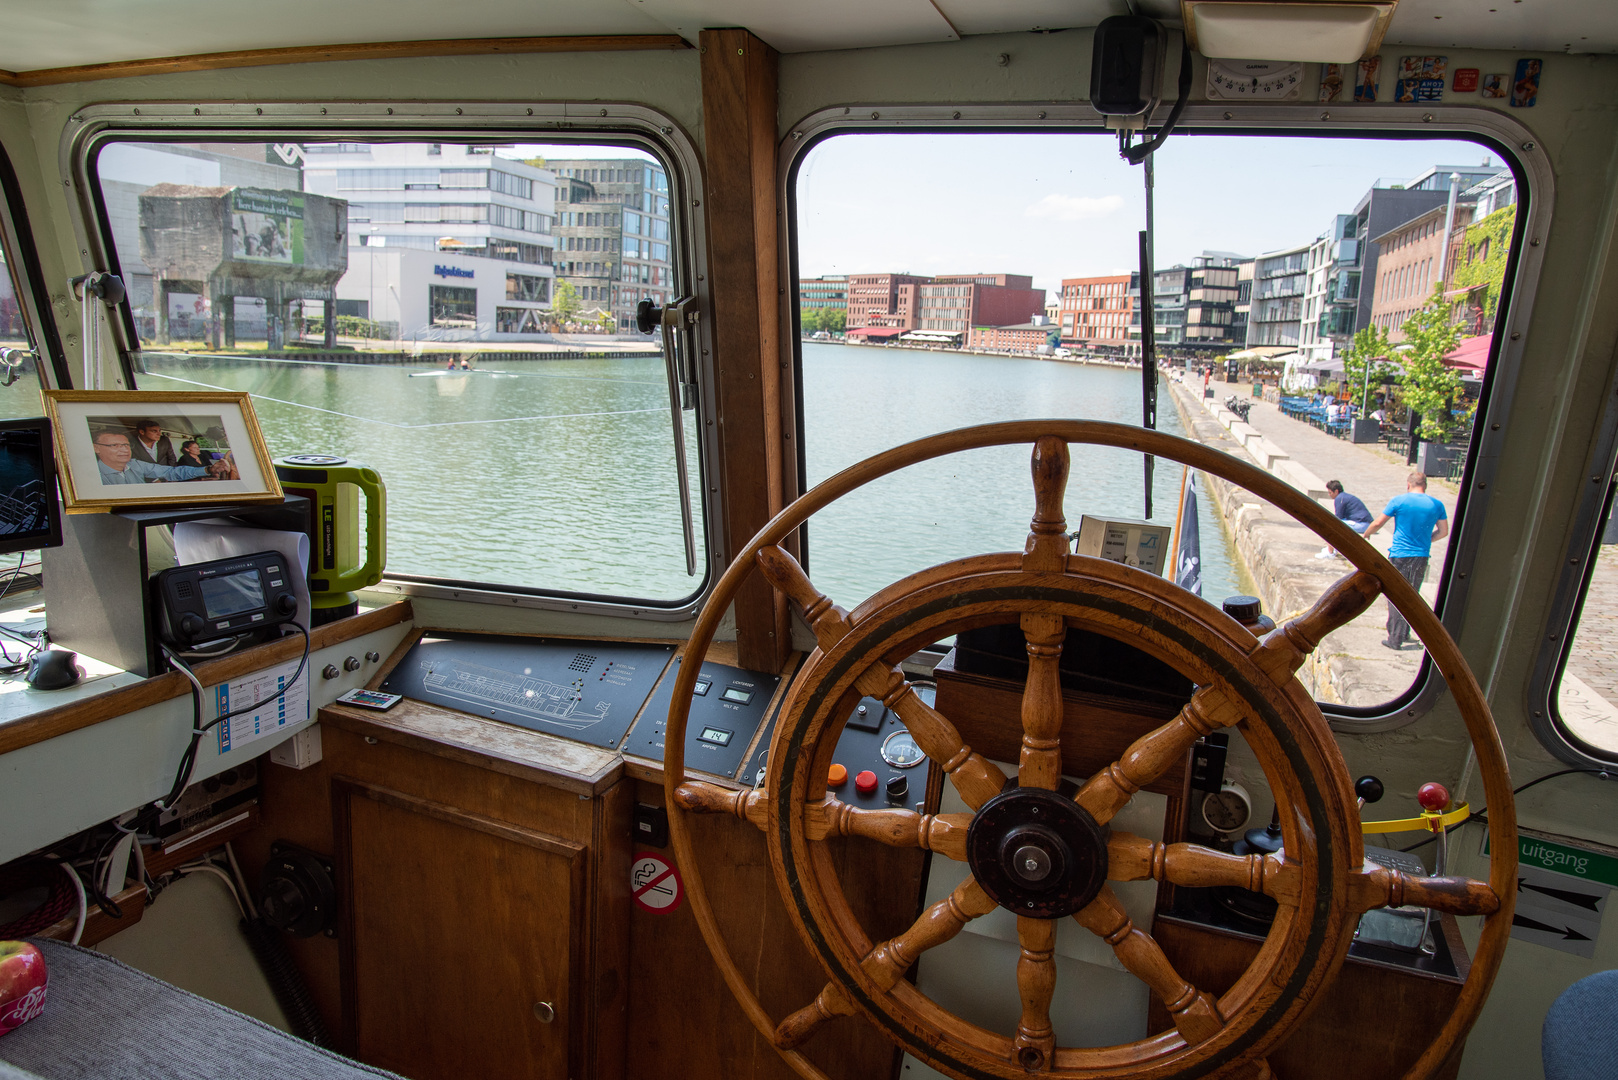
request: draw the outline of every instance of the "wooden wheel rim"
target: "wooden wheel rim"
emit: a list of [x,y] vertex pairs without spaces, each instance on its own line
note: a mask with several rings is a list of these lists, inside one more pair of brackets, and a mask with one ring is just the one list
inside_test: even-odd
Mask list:
[[[1159,432],[1106,422],[1044,419],[995,423],[945,432],[894,447],[828,478],[778,513],[745,546],[722,575],[692,630],[685,662],[676,676],[666,731],[664,794],[670,820],[671,844],[683,869],[693,913],[714,960],[737,1002],[767,1041],[777,1026],[762,1007],[728,951],[705,892],[685,814],[674,795],[684,778],[684,739],[696,675],[720,623],[761,549],[778,544],[818,511],[854,489],[904,467],[952,453],[992,446],[1030,444],[1042,436],[1054,436],[1071,444],[1102,445],[1165,458],[1217,476],[1267,500],[1324,538],[1357,568],[1376,578],[1387,601],[1406,619],[1446,681],[1468,731],[1490,813],[1487,824],[1491,852],[1488,883],[1499,899],[1499,910],[1485,918],[1471,970],[1450,1014],[1404,1080],[1426,1080],[1476,1021],[1502,960],[1509,937],[1516,890],[1517,838],[1513,796],[1505,755],[1483,694],[1459,650],[1431,609],[1382,555],[1320,505],[1264,471],[1206,446]],[[823,1072],[794,1050],[781,1055],[808,1080],[828,1080]]]
[[[1060,1048],[1054,1066],[1040,1074],[1055,1077],[1197,1077],[1266,1052],[1307,1010],[1315,993],[1334,975],[1352,938],[1355,921],[1331,903],[1314,902],[1344,893],[1347,873],[1364,859],[1358,833],[1344,828],[1351,799],[1347,771],[1314,702],[1279,689],[1247,657],[1256,639],[1200,599],[1205,612],[1189,612],[1205,635],[1170,626],[1140,595],[1157,605],[1186,604],[1177,587],[1155,576],[1102,560],[1069,555],[1067,574],[1033,576],[1019,569],[1020,555],[992,556],[1003,568],[950,577],[928,570],[924,587],[910,590],[902,579],[862,605],[856,627],[835,649],[811,656],[794,684],[807,690],[787,703],[769,765],[770,822],[766,832],[781,891],[801,935],[844,991],[909,1052],[941,1071],[975,1080],[1016,1080],[1029,1074],[1014,1061],[1008,1037],[977,1028],[941,1041],[920,1032],[943,1029],[946,1012],[905,981],[885,995],[859,966],[873,943],[847,933],[854,921],[823,845],[808,841],[798,809],[820,795],[818,746],[840,734],[844,717],[838,709],[858,672],[876,658],[913,652],[913,646],[982,622],[969,613],[974,604],[991,605],[998,613],[1060,610],[1069,625],[1115,635],[1118,627],[1089,618],[1097,609],[1135,620],[1131,642],[1192,675],[1201,684],[1215,683],[1261,706],[1254,711],[1267,736],[1249,738],[1284,807],[1307,810],[1304,820],[1287,811],[1282,825],[1289,852],[1315,850],[1310,877],[1291,917],[1279,920],[1247,972],[1219,1004],[1231,1021],[1214,1043],[1195,1046],[1196,1063],[1187,1063],[1185,1042],[1174,1032],[1107,1049]],[[1255,1014],[1250,1005],[1265,985],[1282,988],[1266,1008]]]

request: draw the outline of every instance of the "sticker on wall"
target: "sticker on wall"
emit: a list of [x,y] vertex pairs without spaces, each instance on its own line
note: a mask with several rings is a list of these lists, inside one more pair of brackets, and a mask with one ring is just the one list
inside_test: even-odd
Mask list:
[[1481,88],[1482,97],[1486,99],[1499,99],[1507,96],[1507,84],[1508,80],[1506,74],[1490,74],[1483,77]]
[[1335,102],[1339,100],[1344,89],[1345,83],[1343,69],[1345,65],[1337,63],[1322,63],[1320,69],[1318,100],[1323,103]]
[[1455,70],[1451,86],[1451,89],[1457,92],[1477,92],[1479,85],[1480,70],[1473,68],[1464,68]]
[[1542,67],[1542,61],[1538,59],[1520,59],[1517,64],[1509,104],[1514,107],[1532,107],[1536,103]]
[[1378,99],[1378,92],[1380,69],[1380,56],[1374,56],[1357,62],[1354,96],[1354,101],[1358,103],[1375,103]]
[[1447,56],[1407,56],[1401,58],[1395,90],[1394,101],[1402,103],[1416,103],[1441,101],[1447,72]]
[[631,883],[633,899],[644,910],[661,913],[671,912],[679,907],[683,896],[683,884],[677,870],[661,856],[644,852],[636,856],[631,869]]

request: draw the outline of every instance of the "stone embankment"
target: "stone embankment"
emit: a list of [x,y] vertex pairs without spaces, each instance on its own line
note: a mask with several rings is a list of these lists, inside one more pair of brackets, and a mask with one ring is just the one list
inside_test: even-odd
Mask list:
[[[1286,417],[1271,403],[1255,402],[1245,423],[1213,400],[1199,398],[1187,387],[1171,382],[1171,396],[1190,437],[1255,464],[1330,507],[1325,481],[1338,478],[1348,492],[1358,495],[1376,516],[1393,496],[1404,493],[1408,465],[1379,446],[1353,445]],[[1220,512],[1237,549],[1255,583],[1266,612],[1279,623],[1311,606],[1328,586],[1353,569],[1342,557],[1319,557],[1324,542],[1310,530],[1254,494],[1203,473],[1203,490]],[[1383,646],[1388,605],[1379,599],[1367,612],[1325,638],[1299,676],[1318,699],[1354,706],[1378,705],[1395,698],[1411,684],[1424,653],[1414,642],[1398,653]],[[1432,603],[1442,568],[1442,544],[1435,546],[1423,597]],[[1448,482],[1432,481],[1428,489],[1453,517],[1456,490]],[[1370,540],[1386,556],[1391,524]],[[1237,388],[1232,384],[1214,385],[1221,397]]]

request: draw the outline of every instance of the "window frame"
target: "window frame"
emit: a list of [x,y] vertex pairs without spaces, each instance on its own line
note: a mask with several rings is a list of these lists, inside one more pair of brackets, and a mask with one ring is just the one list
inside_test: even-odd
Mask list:
[[[1552,219],[1556,193],[1554,171],[1532,130],[1506,112],[1486,106],[1442,105],[1419,109],[1404,105],[1354,105],[1334,110],[1314,104],[1251,105],[1194,103],[1185,108],[1175,134],[1296,137],[1366,137],[1425,141],[1449,138],[1474,140],[1500,156],[1517,181],[1519,205],[1487,372],[1479,395],[1482,403],[1458,492],[1453,534],[1438,588],[1436,611],[1448,631],[1456,635],[1465,621],[1479,547],[1489,519],[1508,423],[1522,370],[1525,338],[1544,264],[1543,238]],[[783,282],[799,281],[797,175],[808,153],[823,140],[847,134],[1038,134],[1112,135],[1088,103],[983,105],[913,105],[879,101],[819,109],[789,128],[778,159],[777,194],[784,213],[779,267]],[[1414,722],[1434,706],[1446,685],[1426,655],[1411,685],[1394,699],[1374,707],[1349,707],[1320,702],[1331,728],[1346,733],[1367,734],[1397,729]],[[785,418],[797,448],[797,488],[804,491],[807,478],[799,304],[782,304],[780,332],[792,347],[793,409]],[[811,551],[807,526],[797,533],[805,569],[810,568]]]
[[19,182],[8,152],[0,145],[0,244],[3,248],[24,322],[30,333],[30,344],[42,361],[37,364],[42,388],[71,388],[71,380],[61,337],[53,317],[51,301]]
[[[717,425],[709,422],[717,408],[706,216],[702,200],[702,159],[694,141],[672,116],[639,104],[590,102],[404,102],[392,104],[337,102],[236,103],[165,101],[91,105],[75,112],[60,141],[59,165],[68,182],[73,222],[85,272],[95,269],[120,272],[95,169],[95,157],[108,142],[267,141],[329,138],[351,142],[492,143],[520,142],[634,147],[652,154],[669,182],[674,264],[683,295],[693,297],[701,316],[682,327],[678,346],[697,361],[698,399],[696,413],[685,420],[697,428],[698,455],[691,468],[694,525],[704,536],[706,557],[689,596],[667,601],[388,572],[371,591],[505,606],[676,622],[696,618],[725,565],[724,504],[717,487],[720,448]],[[109,322],[125,386],[135,386],[140,343],[128,304]]]

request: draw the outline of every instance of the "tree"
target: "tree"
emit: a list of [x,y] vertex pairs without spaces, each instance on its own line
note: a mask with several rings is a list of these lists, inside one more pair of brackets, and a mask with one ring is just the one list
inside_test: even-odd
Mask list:
[[1392,353],[1393,347],[1383,327],[1373,325],[1357,331],[1343,357],[1346,381],[1351,394],[1359,396],[1362,410],[1368,406],[1371,383],[1380,382],[1383,374],[1392,370],[1392,365],[1387,362]]
[[1460,386],[1460,380],[1456,373],[1443,362],[1445,355],[1455,349],[1461,337],[1460,329],[1450,322],[1449,306],[1442,296],[1441,286],[1435,286],[1433,296],[1406,320],[1402,328],[1408,350],[1403,353],[1404,376],[1401,381],[1401,395],[1408,406],[1421,414],[1422,422],[1416,434],[1420,439],[1431,442],[1442,442],[1451,435],[1457,425],[1450,412],[1451,403]]
[[580,310],[581,302],[576,288],[569,282],[563,279],[558,279],[553,293],[552,312],[559,325],[564,326],[574,320]]
[[812,334],[823,329],[822,321],[823,317],[822,313],[827,309],[820,308],[800,307],[800,333],[805,334]]
[[819,329],[835,334],[845,333],[847,309],[829,307],[821,309],[820,325]]

